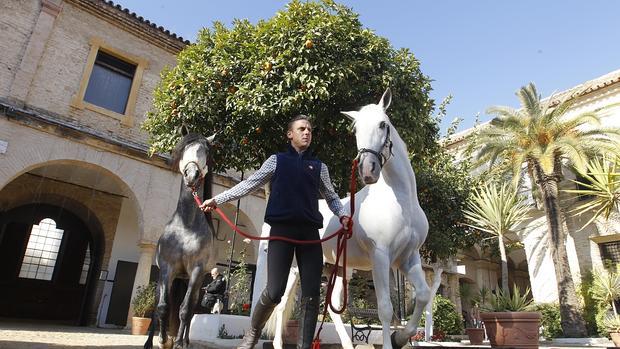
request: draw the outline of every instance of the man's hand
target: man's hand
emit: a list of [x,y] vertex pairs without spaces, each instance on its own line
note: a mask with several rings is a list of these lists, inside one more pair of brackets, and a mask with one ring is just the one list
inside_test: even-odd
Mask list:
[[202,211],[206,212],[210,212],[214,210],[217,206],[216,202],[215,202],[214,198],[212,198],[205,200],[199,207]]
[[351,227],[351,218],[348,216],[344,215],[340,217],[340,222],[345,230],[349,230]]

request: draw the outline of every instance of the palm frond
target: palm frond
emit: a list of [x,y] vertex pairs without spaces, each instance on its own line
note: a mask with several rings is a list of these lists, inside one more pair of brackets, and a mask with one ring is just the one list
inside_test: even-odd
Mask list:
[[620,264],[618,264],[614,270],[595,269],[593,273],[592,288],[592,297],[597,300],[609,304],[613,303],[618,298],[620,298]]
[[588,158],[586,153],[582,145],[577,138],[571,137],[566,137],[557,141],[556,146],[566,159],[567,157],[571,163],[578,171],[583,172],[587,168],[587,164]]
[[499,236],[503,236],[506,232],[511,231],[524,220],[528,218],[529,207],[518,193],[515,187],[507,183],[498,186],[492,183],[487,183],[480,188],[476,189],[468,201],[467,207],[464,211],[465,217],[469,221],[468,225],[477,229]]
[[567,111],[572,107],[574,103],[574,99],[570,99],[568,100],[564,100],[559,103],[550,113],[546,113],[546,115],[549,115],[549,118],[554,119],[559,118],[566,114]]
[[516,93],[520,101],[522,106],[530,117],[536,119],[539,117],[541,109],[540,106],[540,97],[538,93],[534,84],[530,82],[528,85],[523,87]]
[[505,106],[492,106],[492,107],[487,108],[486,113],[492,115],[496,115],[500,117],[520,117],[520,113],[519,110],[511,107]]
[[572,210],[577,214],[582,214],[586,212],[594,212],[593,216],[580,230],[602,216],[607,220],[613,211],[618,211],[620,204],[620,172],[617,170],[619,165],[617,161],[611,161],[607,155],[600,158],[594,158],[588,163],[587,172],[578,171],[586,181],[572,181],[584,189],[578,189],[565,190],[563,191],[592,198]]

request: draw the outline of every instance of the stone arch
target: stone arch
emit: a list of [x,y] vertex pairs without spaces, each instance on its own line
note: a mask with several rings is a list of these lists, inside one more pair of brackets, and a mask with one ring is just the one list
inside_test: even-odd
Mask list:
[[[7,237],[0,242],[3,287],[8,294],[1,302],[9,302],[1,307],[3,316],[14,317],[32,317],[56,321],[68,321],[77,325],[87,325],[97,310],[97,277],[101,269],[106,245],[104,234],[96,215],[78,202],[72,200],[63,207],[56,205],[53,197],[46,197],[38,202],[17,206],[0,214],[0,231]],[[27,276],[28,263],[33,263],[34,271],[50,265],[44,259],[49,257],[54,262],[48,279],[39,280],[33,275]],[[60,240],[42,236],[54,236],[43,233],[40,238],[35,233],[44,221],[52,221],[54,229],[58,228],[61,233]],[[85,264],[88,260],[88,272],[83,276]],[[50,241],[59,241],[55,250]],[[16,307],[20,310],[16,312],[10,310]],[[45,238],[45,244],[40,240]],[[36,306],[32,307],[35,299]]]
[[[56,175],[60,172],[62,167],[76,167],[82,170],[79,176],[85,176],[91,173],[98,174],[93,180],[100,180],[102,179],[113,182],[105,185],[117,185],[123,195],[127,197],[132,204],[137,214],[138,226],[143,232],[143,210],[134,192],[124,179],[120,177],[111,170],[99,164],[81,160],[69,159],[59,159],[36,163],[32,163],[20,170],[14,172],[8,176],[8,180],[0,183],[0,193],[11,183],[24,174],[35,172],[41,177],[50,174],[50,170],[46,171],[46,168],[52,168]],[[23,204],[30,200],[24,191],[21,196],[13,198],[14,204],[6,203],[0,200],[0,208],[6,209]],[[88,187],[88,182],[87,180],[82,183],[77,184],[83,187]]]
[[[112,243],[118,235],[117,225],[122,205],[129,205],[134,213],[131,218],[135,223],[136,234],[141,234],[143,222],[142,210],[134,192],[124,180],[108,169],[97,164],[69,159],[60,159],[31,165],[13,173],[11,181],[2,184],[0,191],[0,212],[7,212],[11,209],[33,204],[45,204],[54,205],[73,213],[83,221],[94,236],[96,251],[90,251],[96,257],[97,275],[102,269],[106,272],[115,266],[109,264],[112,253]],[[89,291],[85,318],[80,320],[81,324],[94,323],[98,311],[99,291]]]
[[[224,250],[229,254],[229,242],[232,243],[233,231],[219,215],[216,212],[213,216],[215,229],[217,230],[215,244],[216,246],[216,250]],[[254,236],[261,236],[260,231],[258,231],[251,219],[242,209],[240,209],[238,222],[239,224],[239,229]],[[246,261],[251,264],[256,264],[258,244],[258,240],[252,240],[249,245],[251,248],[247,248]],[[231,221],[234,223],[235,218],[236,206],[230,202],[220,207]],[[238,250],[243,243],[244,237],[238,234],[235,240],[235,252],[234,256],[238,256]],[[226,255],[223,259],[226,260],[230,257]],[[222,261],[222,257],[217,259]],[[218,257],[222,256],[218,253]]]

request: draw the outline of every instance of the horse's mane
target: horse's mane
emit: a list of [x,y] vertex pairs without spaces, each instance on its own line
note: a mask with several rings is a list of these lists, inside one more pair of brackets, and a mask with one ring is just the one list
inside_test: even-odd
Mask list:
[[[203,135],[196,133],[189,133],[183,137],[177,144],[171,153],[172,157],[172,161],[171,166],[173,170],[177,170],[181,157],[186,146],[193,143],[198,142],[203,144],[206,148],[210,150],[211,147],[207,140]],[[209,156],[211,152],[209,151]]]

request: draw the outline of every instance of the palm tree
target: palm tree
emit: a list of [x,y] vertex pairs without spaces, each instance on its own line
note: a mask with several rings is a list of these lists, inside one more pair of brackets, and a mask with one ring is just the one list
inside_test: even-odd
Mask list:
[[528,218],[529,207],[518,193],[516,188],[508,183],[504,183],[498,190],[497,184],[488,183],[480,188],[475,190],[468,201],[466,210],[464,212],[465,217],[471,222],[468,225],[474,228],[491,234],[498,238],[498,242],[501,259],[502,289],[505,294],[509,293],[508,278],[508,267],[506,250],[504,242],[506,233],[510,232],[523,221]]
[[489,125],[478,132],[476,141],[479,146],[477,156],[479,163],[487,162],[492,166],[497,162],[510,163],[514,182],[519,182],[524,165],[530,177],[536,185],[541,196],[546,217],[550,246],[557,282],[562,328],[565,335],[571,337],[582,337],[586,335],[585,323],[578,309],[578,302],[571,274],[565,245],[566,239],[566,232],[561,226],[562,217],[558,199],[558,183],[563,179],[562,164],[565,160],[577,169],[583,169],[588,159],[599,150],[612,150],[616,144],[608,137],[620,135],[619,130],[601,128],[597,111],[574,115],[566,113],[574,100],[568,96],[556,103],[551,100],[542,102],[534,84],[530,83],[516,92],[521,104],[521,109],[506,107],[492,107],[487,112],[496,116]]
[[594,213],[590,220],[584,226],[584,227],[591,223],[601,216],[607,221],[611,214],[619,211],[620,205],[620,157],[616,157],[614,162],[611,160],[609,155],[592,159],[588,164],[587,173],[579,173],[586,181],[573,181],[584,189],[563,190],[566,192],[586,196],[589,200],[573,209],[579,214],[593,211]]

